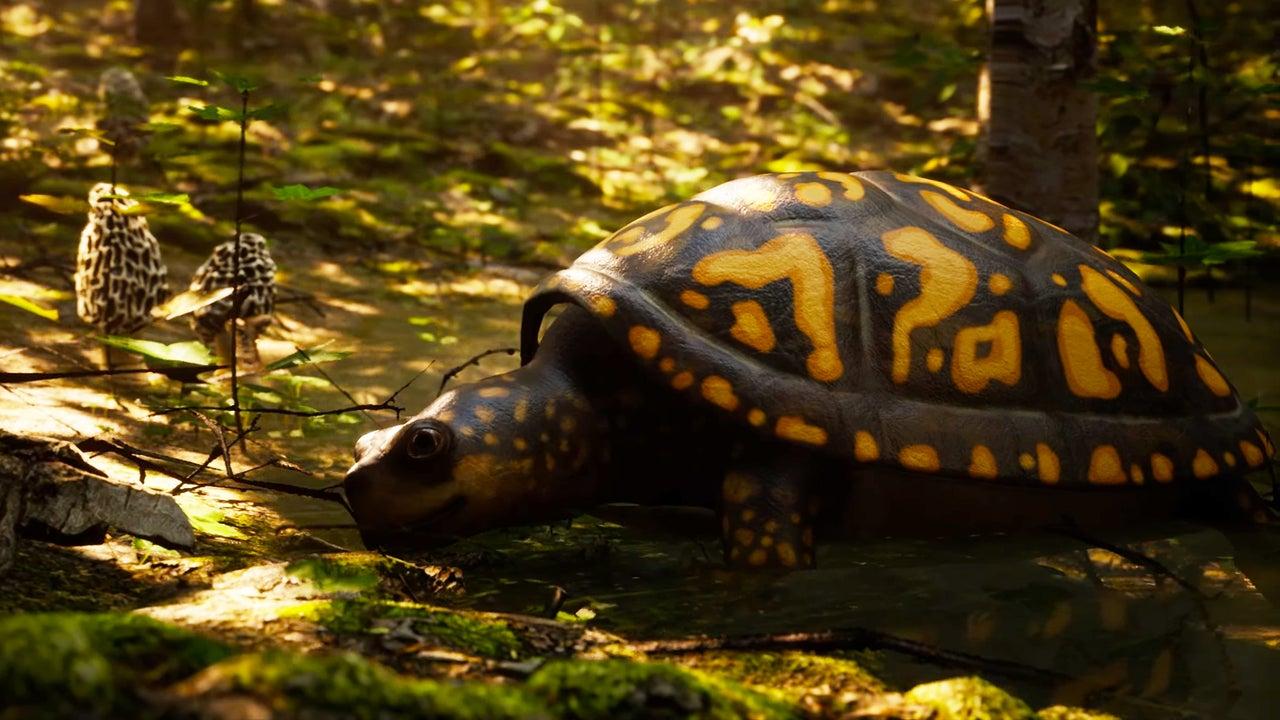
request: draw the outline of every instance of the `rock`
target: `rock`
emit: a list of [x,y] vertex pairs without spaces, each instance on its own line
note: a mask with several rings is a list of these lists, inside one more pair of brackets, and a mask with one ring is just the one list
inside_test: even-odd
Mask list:
[[98,543],[108,527],[172,547],[191,548],[194,544],[194,534],[189,520],[172,497],[114,482],[92,465],[69,442],[22,436],[0,430],[0,575],[12,565],[18,533],[37,534],[44,539],[71,544]]

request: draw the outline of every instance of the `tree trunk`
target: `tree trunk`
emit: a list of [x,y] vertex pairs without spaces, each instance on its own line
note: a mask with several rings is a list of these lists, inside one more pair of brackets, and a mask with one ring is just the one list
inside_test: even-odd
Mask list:
[[1091,242],[1097,239],[1098,213],[1098,173],[1095,129],[1097,110],[1096,96],[1081,84],[1093,76],[1095,68],[1097,0],[986,0],[992,35],[989,60],[980,77],[978,116],[983,125],[983,190],[992,198],[1050,221]]

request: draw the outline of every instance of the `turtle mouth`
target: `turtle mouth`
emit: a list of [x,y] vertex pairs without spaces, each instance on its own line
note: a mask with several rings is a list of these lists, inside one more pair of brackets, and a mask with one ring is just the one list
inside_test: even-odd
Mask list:
[[360,528],[362,542],[370,549],[418,549],[442,546],[457,540],[459,535],[433,532],[433,527],[444,520],[457,514],[466,506],[468,499],[459,493],[451,498],[442,505],[425,516],[412,522],[388,528]]

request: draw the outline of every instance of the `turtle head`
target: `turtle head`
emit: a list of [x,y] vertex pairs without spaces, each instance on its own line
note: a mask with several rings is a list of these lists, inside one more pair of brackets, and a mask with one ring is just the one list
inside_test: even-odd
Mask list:
[[368,433],[355,444],[355,461],[343,483],[348,502],[367,545],[435,545],[496,527],[553,520],[592,502],[593,483],[584,476],[592,444],[583,438],[592,426],[590,407],[563,383],[531,366],[449,391],[405,424]]

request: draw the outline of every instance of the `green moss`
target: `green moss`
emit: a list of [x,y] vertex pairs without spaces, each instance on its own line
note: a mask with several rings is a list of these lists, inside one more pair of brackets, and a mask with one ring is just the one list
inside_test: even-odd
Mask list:
[[541,704],[521,687],[480,683],[452,683],[406,678],[354,654],[310,656],[271,651],[237,657],[206,670],[195,684],[219,692],[241,692],[272,700],[272,705],[286,710],[282,715],[314,715],[316,711],[329,711],[334,716],[354,718],[421,717],[454,720],[549,717]]
[[790,695],[801,695],[812,692],[870,692],[879,693],[887,691],[884,684],[854,659],[831,657],[799,652],[770,653],[766,652],[715,652],[691,658],[688,664],[701,670],[745,684],[778,689]]
[[549,703],[559,717],[589,720],[600,718],[660,718],[675,717],[772,719],[797,717],[798,711],[792,705],[769,695],[748,689],[735,682],[673,665],[615,660],[592,661],[562,660],[550,662],[533,675],[527,683],[529,690]]
[[918,685],[905,693],[904,698],[907,702],[932,708],[936,713],[937,720],[1034,720],[1035,714],[1025,703],[996,686],[978,677],[961,677]]
[[118,614],[47,613],[13,615],[0,621],[0,695],[9,703],[47,708],[62,706],[103,710],[120,706],[137,687],[170,682],[226,658],[232,651],[220,643],[140,615]]
[[362,564],[342,562],[332,558],[302,558],[290,563],[285,570],[286,574],[310,581],[320,592],[363,592],[377,588],[380,578],[375,569]]
[[378,619],[413,618],[412,628],[415,632],[448,648],[476,656],[498,659],[511,659],[519,656],[523,646],[517,636],[505,622],[409,603],[368,600],[323,600],[304,603],[282,612],[281,616],[305,618],[314,621],[339,634],[354,634],[370,632]]
[[1085,709],[1063,706],[1053,706],[1040,710],[1037,714],[1038,720],[1121,720],[1116,716],[1106,713],[1090,711]]

